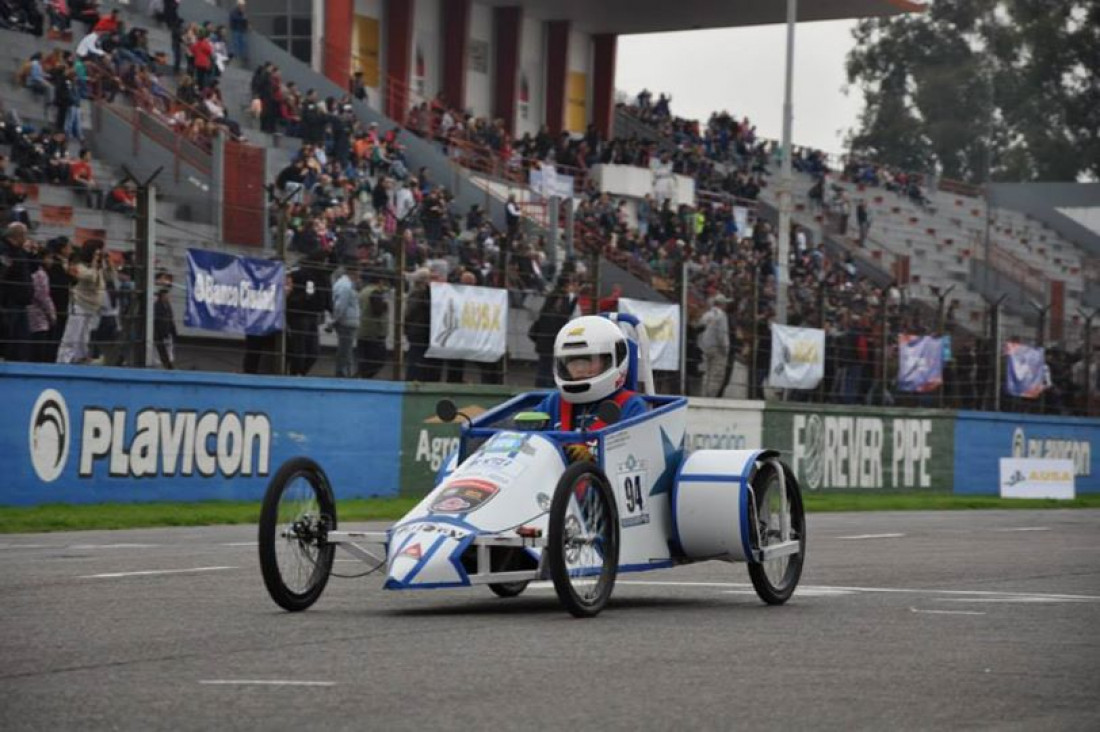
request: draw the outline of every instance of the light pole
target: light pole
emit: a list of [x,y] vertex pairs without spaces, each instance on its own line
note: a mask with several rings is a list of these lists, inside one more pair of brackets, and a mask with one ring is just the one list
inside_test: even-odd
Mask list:
[[776,300],[775,321],[780,324],[787,324],[787,298],[790,225],[792,206],[792,176],[791,161],[793,64],[794,58],[794,40],[797,11],[797,0],[787,0],[787,37],[783,116],[782,149],[781,173],[778,191],[778,201],[779,207],[776,259]]

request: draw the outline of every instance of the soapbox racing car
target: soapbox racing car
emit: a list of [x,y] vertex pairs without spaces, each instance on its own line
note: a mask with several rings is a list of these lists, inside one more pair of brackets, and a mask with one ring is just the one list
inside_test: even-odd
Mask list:
[[[435,487],[412,511],[386,531],[339,531],[334,491],[321,467],[308,458],[295,458],[282,465],[266,490],[259,526],[259,556],[264,582],[274,602],[291,612],[307,609],[320,597],[330,576],[337,547],[370,565],[360,576],[384,570],[386,590],[464,587],[483,584],[500,597],[519,596],[531,581],[550,579],[561,603],[576,617],[594,616],[608,603],[617,574],[664,568],[711,559],[746,563],[757,595],[768,604],[786,603],[798,584],[806,552],[806,529],[800,489],[792,472],[772,450],[700,450],[684,456],[687,399],[654,395],[645,331],[631,315],[609,315],[628,336],[631,365],[627,387],[644,394],[649,412],[620,422],[614,403],[601,404],[602,430],[565,432],[530,428],[531,410],[546,393],[524,393],[472,419],[457,414],[453,403],[443,399],[436,410],[443,421],[463,417],[458,451],[440,468]],[[570,462],[563,447],[585,445],[592,459]]]

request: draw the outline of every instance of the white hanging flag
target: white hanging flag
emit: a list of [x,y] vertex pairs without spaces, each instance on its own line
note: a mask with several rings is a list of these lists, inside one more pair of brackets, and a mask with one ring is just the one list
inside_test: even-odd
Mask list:
[[652,370],[679,371],[680,351],[681,317],[679,304],[653,302],[623,298],[619,298],[619,312],[635,315],[645,325],[649,341],[650,361]]
[[772,343],[769,385],[774,388],[815,389],[823,378],[824,371],[825,331],[820,329],[800,328],[780,325],[771,323]]
[[426,355],[433,358],[460,359],[481,362],[494,362],[504,355],[506,347],[507,325],[507,289],[492,288],[432,282],[430,286],[431,309],[430,340]]

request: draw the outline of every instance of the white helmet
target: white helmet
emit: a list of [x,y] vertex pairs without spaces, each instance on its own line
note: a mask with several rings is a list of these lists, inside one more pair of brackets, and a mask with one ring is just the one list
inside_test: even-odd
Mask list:
[[629,369],[629,350],[626,338],[617,325],[604,317],[596,316],[584,316],[568,322],[559,332],[554,343],[554,378],[563,399],[571,403],[590,403],[604,399],[625,385]]

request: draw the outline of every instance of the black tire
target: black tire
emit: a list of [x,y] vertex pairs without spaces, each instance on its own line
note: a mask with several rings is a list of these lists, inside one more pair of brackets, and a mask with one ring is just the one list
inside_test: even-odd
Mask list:
[[528,586],[528,581],[519,581],[508,583],[492,583],[488,585],[489,589],[497,596],[503,598],[513,598],[519,596]]
[[259,525],[259,556],[264,583],[272,599],[287,611],[302,611],[311,606],[321,595],[328,581],[334,558],[335,546],[326,542],[327,532],[337,528],[335,502],[329,481],[321,468],[312,460],[300,456],[283,464],[269,483],[263,502]]
[[[574,617],[593,617],[602,610],[611,596],[617,574],[619,550],[619,522],[615,497],[606,477],[595,464],[585,462],[572,465],[563,474],[558,483],[551,503],[546,551],[547,566],[559,600]],[[583,560],[585,550],[593,552],[599,561],[599,570],[594,582],[586,579],[591,573],[582,574],[569,566]],[[578,534],[587,534],[587,539],[580,543]]]
[[[791,536],[799,541],[800,547],[797,553],[762,563],[749,560],[748,570],[754,588],[761,600],[770,605],[781,605],[790,598],[798,584],[802,571],[806,548],[806,532],[804,510],[799,486],[791,471],[784,467],[784,479],[790,509]],[[779,475],[774,463],[764,463],[756,472],[752,480],[754,502],[750,509],[750,542],[754,551],[779,540],[779,528],[776,514],[771,511],[778,508],[780,496],[779,485]]]

